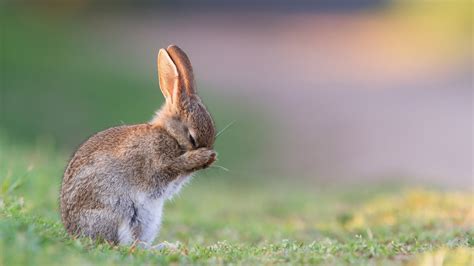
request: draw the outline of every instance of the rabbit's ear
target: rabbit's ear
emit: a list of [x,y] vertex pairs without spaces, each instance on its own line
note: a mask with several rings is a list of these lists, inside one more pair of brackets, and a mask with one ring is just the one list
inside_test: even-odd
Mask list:
[[177,45],[171,45],[166,49],[169,54],[172,60],[175,64],[179,74],[180,84],[185,89],[188,96],[194,95],[196,93],[195,86],[193,71],[190,61],[186,54]]
[[162,92],[167,102],[171,103],[175,102],[175,100],[179,98],[179,83],[180,79],[177,67],[165,49],[160,49],[157,58],[157,62],[159,81],[159,85]]

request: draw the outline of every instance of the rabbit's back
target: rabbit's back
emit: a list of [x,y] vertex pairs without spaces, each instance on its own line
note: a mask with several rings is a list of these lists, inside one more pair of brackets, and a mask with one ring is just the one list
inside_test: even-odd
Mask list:
[[96,173],[103,171],[109,172],[114,169],[110,169],[118,167],[121,172],[138,168],[136,164],[141,163],[141,161],[130,164],[115,165],[119,163],[136,159],[141,156],[144,157],[147,153],[154,152],[154,148],[149,146],[155,142],[155,138],[158,142],[160,133],[152,129],[150,125],[146,124],[139,124],[141,125],[121,126],[110,128],[95,134],[85,141],[77,150],[74,154],[69,163],[63,177],[63,185],[65,185],[75,178],[88,170],[92,170]]

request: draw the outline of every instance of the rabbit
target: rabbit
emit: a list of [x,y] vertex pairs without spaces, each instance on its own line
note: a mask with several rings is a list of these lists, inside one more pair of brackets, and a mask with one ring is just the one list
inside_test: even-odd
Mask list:
[[149,123],[113,127],[97,133],[84,142],[73,155],[63,175],[60,198],[61,219],[67,232],[73,236],[83,236],[106,241],[115,245],[129,245],[137,243],[149,248],[160,230],[164,201],[174,196],[185,183],[189,181],[194,172],[209,167],[216,159],[217,154],[213,149],[216,132],[214,121],[197,93],[191,64],[186,54],[177,46],[171,45],[165,49],[160,49],[157,58],[159,83],[165,102]]

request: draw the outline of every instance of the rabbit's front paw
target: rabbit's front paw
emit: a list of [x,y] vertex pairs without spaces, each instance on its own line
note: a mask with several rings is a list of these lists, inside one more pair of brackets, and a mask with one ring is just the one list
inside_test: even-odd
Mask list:
[[190,151],[188,153],[188,160],[194,164],[194,166],[192,170],[197,170],[204,169],[210,166],[216,159],[217,155],[215,151],[207,148],[201,148],[196,150]]

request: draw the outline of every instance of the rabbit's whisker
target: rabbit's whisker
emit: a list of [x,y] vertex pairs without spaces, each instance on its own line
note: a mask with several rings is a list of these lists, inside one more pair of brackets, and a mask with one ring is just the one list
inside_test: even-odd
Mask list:
[[215,168],[223,170],[227,172],[231,171],[230,170],[222,166],[218,165],[212,165],[209,167],[214,168]]
[[235,120],[231,122],[218,132],[215,137],[217,138],[218,137],[226,130],[230,127],[235,123]]

